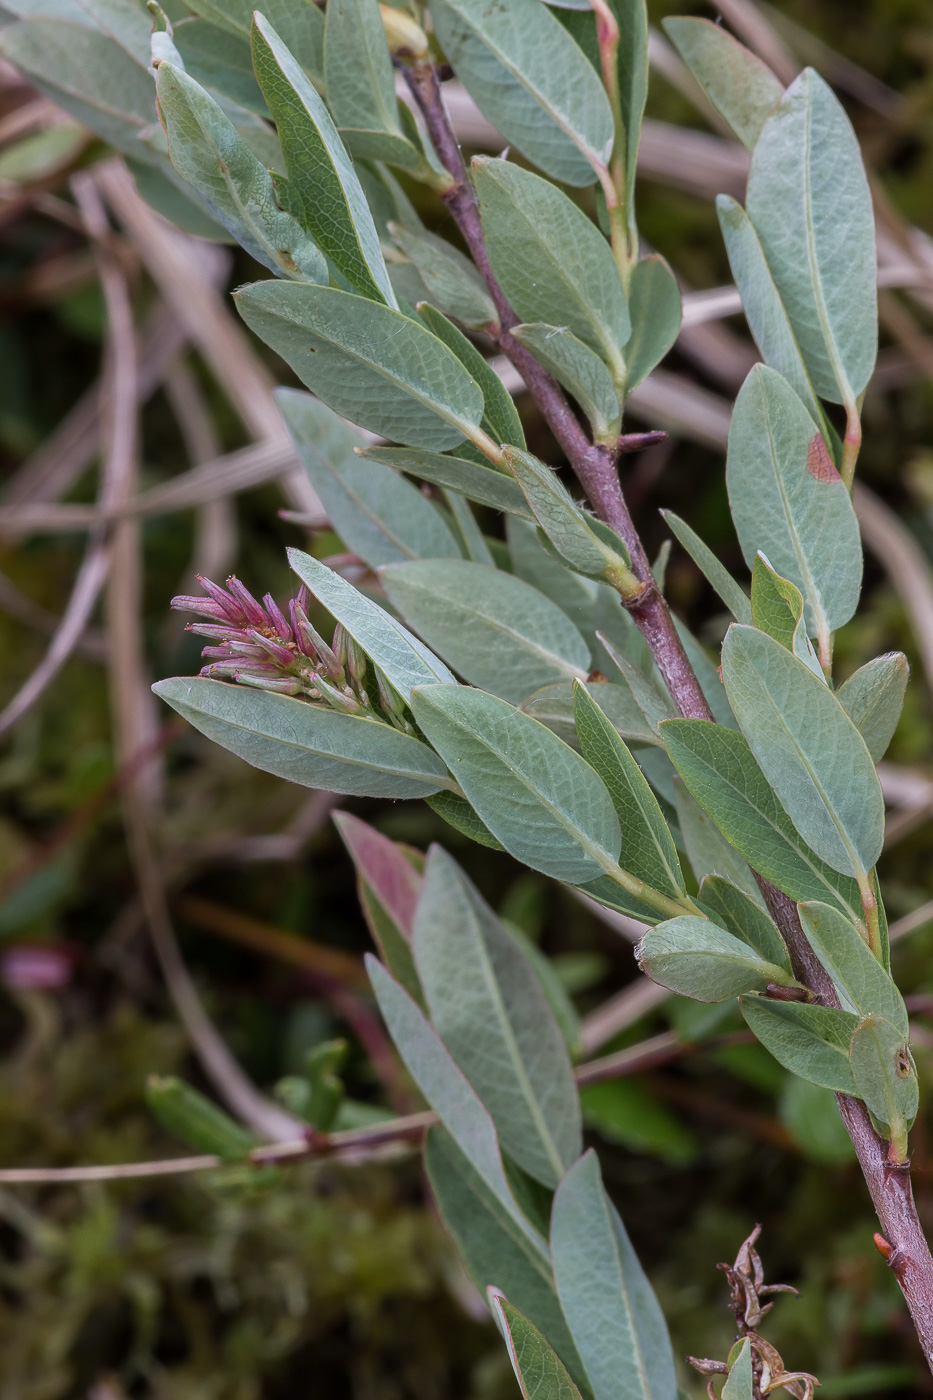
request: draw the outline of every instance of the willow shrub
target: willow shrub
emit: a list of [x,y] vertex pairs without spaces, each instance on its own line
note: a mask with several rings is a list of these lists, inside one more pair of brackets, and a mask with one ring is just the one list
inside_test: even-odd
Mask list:
[[[875,871],[883,840],[884,806],[876,769],[897,723],[908,676],[903,655],[881,656],[835,687],[832,636],[858,608],[863,559],[850,489],[861,436],[859,406],[877,355],[875,246],[870,193],[850,121],[824,80],[807,68],[788,88],[724,30],[701,19],[669,19],[667,33],[752,158],[745,206],[723,195],[717,205],[728,257],[761,358],[735,401],[725,470],[731,512],[752,581],[739,583],[677,515],[665,517],[732,617],[718,659],[670,615],[623,502],[618,473],[625,399],[673,346],[682,316],[677,282],[664,259],[639,247],[633,182],[647,79],[647,21],[642,1],[432,0],[426,13],[357,0],[275,0],[265,15],[245,1],[181,0],[150,17],[131,0],[84,0],[72,18],[29,17],[2,30],[3,55],[130,158],[144,194],[187,228],[236,240],[273,275],[235,293],[243,321],[289,364],[310,392],[281,390],[278,401],[298,455],[343,543],[371,572],[362,588],[300,549],[289,554],[300,586],[286,611],[232,581],[175,603],[203,614],[207,664],[199,677],[162,680],[155,691],[195,727],[251,764],[296,782],[345,794],[426,801],[461,833],[650,926],[637,950],[642,971],[676,993],[714,1003],[737,997],[749,1029],[787,1070],[836,1093],[886,1232],[882,1240],[931,1354],[932,1270],[910,1197],[906,1139],[919,1099],[904,1002],[890,975],[885,916]],[[421,881],[390,844],[343,818],[382,958],[368,960],[373,990],[402,1060],[439,1121],[425,1139],[427,1172],[445,1221],[498,1320],[525,1396],[675,1400],[678,1386],[665,1321],[581,1135],[580,1106],[559,1002],[546,976],[443,849],[431,850]],[[475,342],[477,332],[515,362],[589,499],[581,501],[527,448],[517,408]],[[510,147],[503,157],[463,164],[441,94],[451,70]],[[773,1357],[746,1317],[745,1340],[724,1365],[729,1400],[750,1400],[776,1381]],[[233,1124],[174,1115],[172,1086],[155,1087],[152,1101],[196,1138],[237,1159],[250,1142]],[[472,256],[422,226],[398,173],[444,199]],[[320,1127],[327,1065],[291,1101]],[[504,516],[505,540],[482,531]]]

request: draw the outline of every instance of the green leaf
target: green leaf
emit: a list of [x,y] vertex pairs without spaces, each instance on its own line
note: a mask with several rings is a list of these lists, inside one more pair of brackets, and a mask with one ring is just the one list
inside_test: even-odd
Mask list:
[[423,891],[414,926],[413,949],[433,1026],[491,1116],[502,1148],[525,1171],[546,1186],[554,1187],[581,1151],[580,1110],[566,1046],[537,977],[521,949],[450,856],[437,846],[429,854]]
[[874,369],[877,347],[876,272],[875,236],[871,197],[856,138],[845,112],[827,84],[811,69],[805,69],[788,89],[764,123],[752,157],[746,206],[818,395],[833,402],[848,402],[863,392]]
[[733,883],[717,874],[703,878],[698,897],[704,908],[710,910],[721,927],[745,942],[766,960],[789,967],[788,953],[783,941],[770,917],[765,913],[759,902]]
[[763,907],[763,900],[748,865],[720,831],[717,825],[682,782],[674,780],[674,806],[683,845],[697,881],[702,882],[708,877],[720,876],[741,890],[754,903]]
[[455,685],[455,679],[447,667],[394,618],[338,574],[306,553],[293,548],[288,551],[290,566],[316,598],[346,630],[407,701],[414,686],[440,682],[445,685]]
[[794,979],[786,968],[761,958],[749,945],[704,918],[686,914],[660,924],[646,933],[636,948],[636,956],[641,970],[654,981],[680,994],[704,1002],[724,1002],[743,992],[762,991],[770,984],[791,985]]
[[681,1168],[692,1165],[697,1159],[699,1152],[697,1141],[678,1113],[667,1106],[635,1077],[592,1083],[581,1088],[580,1093],[584,1124],[588,1131],[597,1132],[605,1141],[624,1147],[630,1152],[653,1157],[672,1167]]
[[752,573],[752,622],[755,627],[777,641],[800,660],[823,681],[824,676],[803,624],[804,605],[800,590],[788,580],[783,578],[773,570],[763,553],[759,552],[755,557]]
[[818,858],[798,834],[767,781],[742,734],[702,720],[675,719],[661,725],[661,737],[667,753],[690,792],[711,817],[728,841],[767,879],[796,901],[818,900],[832,903],[856,918],[862,914],[858,887],[851,877],[842,876]]
[[751,606],[748,596],[707,546],[685,521],[670,510],[662,510],[661,514],[673,533],[737,621],[741,623],[750,623],[752,619]]
[[518,705],[540,686],[559,680],[585,676],[590,666],[589,648],[574,626],[557,606],[519,578],[487,566],[465,560],[426,560],[392,565],[380,571],[380,579],[393,606],[426,643],[468,682]]
[[742,996],[739,1001],[743,1016],[755,1036],[782,1066],[808,1082],[842,1093],[855,1094],[855,1085],[849,1063],[849,1043],[859,1018],[847,1011],[803,1003],[785,1002],[754,996]]
[[476,383],[441,342],[417,322],[391,308],[335,288],[267,281],[247,285],[236,293],[237,307],[246,323],[292,367],[306,386],[338,413],[375,432],[412,446],[441,450],[456,445],[478,425],[483,411],[482,393]]
[[477,156],[472,167],[491,267],[509,302],[523,321],[564,327],[608,362],[615,379],[624,379],[624,364],[619,348],[629,339],[631,328],[624,290],[610,247],[597,227],[569,198],[548,181],[506,161]]
[[155,94],[151,77],[116,41],[85,24],[39,17],[6,25],[0,31],[0,55],[21,71],[36,88],[114,147],[147,162],[156,159],[139,138],[140,133],[155,121]]
[[754,1400],[755,1392],[751,1345],[747,1336],[738,1347],[737,1353],[731,1364],[725,1384],[722,1391],[721,1400]]
[[[313,73],[323,73],[324,16],[313,0],[267,0],[263,13],[304,69]],[[255,9],[254,0],[189,0],[184,1],[192,11],[231,33],[249,38]]]
[[404,140],[399,121],[391,57],[377,0],[333,0],[327,5],[324,53],[324,74],[329,107],[338,128],[358,128],[392,135]]
[[147,1104],[164,1128],[197,1151],[215,1154],[226,1161],[243,1160],[257,1144],[253,1136],[234,1119],[193,1087],[173,1076],[150,1075],[146,1084],[145,1095]]
[[851,1069],[858,1094],[878,1121],[890,1127],[892,1137],[905,1137],[917,1114],[919,1103],[919,1088],[916,1070],[907,1042],[906,1033],[879,1015],[871,1015],[860,1021],[853,1033],[849,1053]]
[[514,447],[505,447],[505,455],[508,466],[519,485],[537,522],[559,555],[575,569],[586,575],[600,577],[614,567],[629,568],[628,554],[624,542],[577,506],[552,469],[528,452]]
[[541,365],[551,373],[576,400],[584,412],[592,428],[594,440],[615,445],[621,428],[621,411],[617,394],[608,370],[598,355],[565,328],[541,323],[530,323],[512,327],[511,335],[529,349]]
[[779,1117],[801,1151],[809,1161],[832,1167],[847,1166],[856,1162],[854,1148],[840,1116],[831,1090],[812,1084],[797,1076],[786,1076],[779,1100]]
[[471,328],[480,329],[498,320],[495,306],[482,278],[470,260],[444,239],[424,230],[414,230],[392,222],[390,229],[395,242],[417,267],[430,294],[444,312]]
[[719,195],[716,201],[717,212],[731,267],[752,335],[765,363],[782,375],[798,395],[818,428],[824,432],[824,417],[784,306],[776,287],[757,234],[744,209],[731,196]]
[[670,351],[680,332],[682,316],[682,298],[676,278],[665,259],[654,253],[641,258],[634,267],[628,290],[629,311],[632,330],[624,349],[626,368],[625,392],[628,396]]
[[873,760],[877,763],[883,758],[899,722],[909,675],[909,667],[904,653],[892,652],[876,658],[859,669],[836,692],[839,701],[862,736]]
[[536,1327],[495,1289],[490,1289],[489,1293],[491,1305],[505,1337],[513,1370],[519,1382],[524,1400],[580,1400],[580,1393],[560,1359]]
[[360,902],[367,924],[382,957],[393,976],[424,1009],[424,997],[414,962],[411,945],[415,914],[424,883],[423,878],[399,845],[350,813],[338,811],[333,814],[333,821],[354,863]]
[[390,447],[368,449],[360,455],[366,460],[387,465],[442,487],[449,488],[478,503],[532,520],[533,516],[522,492],[512,477],[487,466],[462,458],[436,453]]
[[501,135],[553,179],[578,187],[594,183],[593,161],[607,162],[613,141],[613,116],[600,79],[576,43],[538,0],[509,0],[508,6],[493,6],[481,0],[432,0],[430,8],[440,46],[479,108]]
[[426,799],[427,804],[450,825],[457,831],[487,848],[501,851],[505,849],[480,819],[465,798],[454,792],[442,791]]
[[331,410],[310,395],[291,389],[278,389],[275,396],[301,463],[326,510],[329,522],[347,547],[371,567],[419,558],[460,558],[460,550],[453,534],[434,505],[390,466],[361,458],[356,452],[366,439]]
[[771,69],[720,25],[704,19],[671,16],[662,21],[662,27],[712,103],[748,150],[753,150],[768,114],[783,95],[784,88]]
[[641,710],[648,728],[657,736],[660,723],[675,716],[677,712],[670,695],[662,693],[628,655],[607,636],[601,632],[598,637],[607,654],[620,673],[625,684],[631,691],[636,703]]
[[875,768],[863,739],[834,694],[810,670],[773,639],[751,627],[733,624],[726,636],[722,654],[723,679],[732,709],[761,769],[801,836],[825,862],[844,875],[871,870],[881,851],[884,833],[884,802]]
[[482,1293],[491,1283],[507,1292],[543,1332],[587,1395],[585,1371],[562,1313],[554,1285],[549,1258],[527,1236],[444,1128],[430,1128],[425,1142],[425,1164],[431,1188],[444,1221],[463,1257],[468,1273]]
[[268,116],[268,108],[253,71],[251,54],[248,38],[221,28],[205,20],[193,18],[174,25],[173,40],[186,70],[192,78],[217,95],[262,116]]
[[476,1173],[535,1250],[546,1260],[546,1247],[537,1232],[518,1207],[506,1177],[492,1119],[416,1003],[374,956],[366,955],[366,965],[378,1005],[394,1042],[411,1076]]
[[281,202],[305,224],[330,259],[358,292],[394,307],[397,303],[388,277],[372,215],[348,155],[321,97],[270,23],[257,10],[252,28],[252,49],[255,72],[276,123],[290,180],[277,182]]
[[199,191],[223,225],[255,259],[282,277],[327,284],[329,273],[321,250],[293,217],[279,209],[271,175],[247,146],[227,116],[205,90],[186,73],[166,62],[158,64],[156,86],[160,115],[168,137],[170,158],[179,174]]
[[512,571],[532,584],[558,604],[588,640],[592,648],[595,644],[594,620],[597,599],[609,590],[567,568],[543,543],[535,521],[508,515],[505,522]]
[[[165,171],[156,166],[139,162],[128,156],[124,160],[133,177],[139,194],[161,216],[187,233],[212,241],[226,243],[233,241],[227,231],[214,217],[205,202],[192,187],[180,188],[184,183],[171,166]],[[52,128],[53,133],[65,128]]]
[[776,371],[758,365],[749,373],[736,402],[729,433],[727,487],[735,527],[749,568],[759,550],[764,552],[773,568],[799,588],[805,600],[809,635],[826,636],[851,618],[858,603],[862,572],[862,556],[858,526],[848,491],[835,468],[824,441],[797,395]]
[[569,883],[582,883],[614,868],[621,844],[620,826],[608,794],[590,765],[540,723],[485,692],[458,687],[432,686],[418,688],[411,697],[416,720],[428,739],[449,765],[468,800],[486,825],[512,855],[535,869]]
[[574,686],[574,715],[583,755],[603,781],[613,802],[622,829],[622,851],[620,862],[626,870],[655,889],[676,899],[685,894],[686,890],[674,843],[657,801],[639,767],[613,725],[600,708],[589,689],[579,683]]
[[903,1038],[909,1034],[908,1015],[901,995],[894,981],[871,951],[857,927],[838,911],[822,903],[806,902],[799,905],[801,923],[810,943],[833,982],[844,1008],[857,1013],[860,1017],[881,1016],[897,1027]]
[[496,443],[512,444],[524,448],[525,440],[522,424],[513,400],[498,375],[468,338],[440,312],[425,302],[417,307],[419,317],[463,364],[482,390],[485,404],[481,426]]
[[677,1390],[670,1339],[657,1299],[630,1243],[623,1224],[602,1186],[598,1158],[590,1149],[567,1174],[555,1194],[551,1230],[552,1257],[560,1302],[585,1365],[595,1400],[676,1400]]
[[78,0],[81,10],[91,17],[97,27],[114,40],[142,67],[148,68],[150,60],[150,48],[151,20],[145,9],[133,0]]
[[170,678],[154,685],[155,693],[210,739],[257,768],[302,785],[346,794],[397,798],[425,796],[451,784],[444,765],[424,743],[374,719],[343,714],[300,699],[205,678]]

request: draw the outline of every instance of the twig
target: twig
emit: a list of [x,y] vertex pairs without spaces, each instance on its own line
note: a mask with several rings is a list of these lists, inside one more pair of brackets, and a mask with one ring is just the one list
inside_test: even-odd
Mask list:
[[[259,1093],[241,1069],[204,1010],[178,950],[153,849],[148,820],[154,786],[136,781],[124,800],[124,819],[130,856],[153,941],[172,998],[204,1068],[223,1099],[247,1126],[272,1139],[294,1131],[298,1122]],[[99,274],[108,315],[105,428],[107,448],[103,472],[117,501],[126,500],[133,489],[137,468],[137,400],[134,332],[128,289],[120,267],[105,253],[110,230],[96,185],[101,175],[82,174],[74,180],[74,194],[98,253]],[[139,527],[129,519],[115,528],[112,571],[108,596],[108,629],[111,641],[111,699],[118,759],[125,764],[133,751],[148,740],[147,730],[154,722],[140,640],[139,616],[141,595]]]

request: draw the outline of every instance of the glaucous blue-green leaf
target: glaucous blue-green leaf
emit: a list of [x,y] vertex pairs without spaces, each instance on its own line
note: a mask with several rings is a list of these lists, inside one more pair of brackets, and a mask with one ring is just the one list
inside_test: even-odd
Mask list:
[[719,671],[717,655],[715,663],[706,648],[679,619],[675,618],[675,627],[716,723],[732,728],[737,728],[737,724],[729,706]]
[[861,734],[874,761],[879,762],[883,758],[899,722],[909,675],[909,668],[906,657],[899,651],[879,656],[856,671],[836,692],[838,699]]
[[586,1369],[595,1400],[676,1400],[677,1392],[673,1356],[667,1328],[656,1297],[632,1247],[623,1224],[602,1186],[598,1159],[591,1149],[569,1170],[554,1196],[550,1244],[560,1302]]
[[549,1256],[534,1244],[478,1173],[445,1128],[430,1128],[425,1143],[425,1167],[442,1219],[452,1235],[471,1278],[482,1293],[491,1283],[502,1289],[543,1332],[587,1396],[586,1375],[557,1299]]
[[426,799],[428,805],[450,825],[456,830],[470,839],[490,849],[499,850],[505,849],[480,819],[465,798],[457,793],[442,791]]
[[489,1289],[491,1306],[505,1338],[513,1371],[519,1383],[524,1400],[580,1400],[580,1392],[560,1359],[540,1331],[497,1290]]
[[457,357],[482,389],[485,405],[481,426],[495,442],[524,448],[525,439],[521,421],[513,400],[499,377],[472,342],[439,311],[426,303],[418,305],[418,314],[428,327]]
[[136,185],[137,192],[148,204],[172,224],[196,237],[227,244],[234,241],[226,230],[214,217],[201,197],[189,186],[182,188],[184,183],[171,167],[164,170],[154,165],[141,163],[126,155],[125,160]]
[[676,278],[665,259],[654,253],[641,258],[634,267],[628,289],[628,299],[631,333],[624,347],[626,371],[625,393],[630,395],[671,349],[680,331],[682,316],[682,297]]
[[546,1259],[546,1247],[537,1232],[518,1207],[506,1177],[492,1119],[417,1004],[374,956],[366,955],[366,964],[376,999],[391,1036],[412,1078],[474,1170],[497,1201],[537,1252]]
[[138,138],[141,132],[155,121],[155,95],[151,76],[113,39],[84,23],[38,17],[9,24],[0,30],[0,56],[23,72],[33,86],[111,145],[146,162],[156,158]]
[[679,16],[662,20],[663,29],[716,109],[749,151],[753,150],[768,114],[783,95],[784,88],[771,69],[720,25],[705,19]]
[[404,140],[399,121],[391,57],[377,0],[335,0],[327,5],[324,52],[324,77],[330,111],[338,128],[364,129],[373,132],[387,133]]
[[523,321],[564,327],[605,359],[618,381],[624,379],[624,364],[619,348],[629,339],[631,328],[625,294],[612,252],[598,228],[569,198],[547,180],[506,161],[477,156],[472,167],[491,266],[509,302]]
[[511,514],[506,517],[506,534],[512,571],[532,584],[558,604],[571,619],[593,647],[595,643],[594,619],[597,601],[604,590],[594,581],[566,568],[542,543],[534,518],[526,519]]
[[823,638],[850,619],[858,603],[862,572],[862,556],[858,526],[847,490],[832,461],[823,438],[795,392],[777,371],[758,365],[749,374],[737,399],[730,428],[727,462],[727,487],[735,527],[749,568],[759,550],[765,553],[773,569],[799,587],[805,602],[809,634]]
[[487,0],[432,0],[430,11],[441,48],[484,115],[503,137],[552,178],[577,187],[594,183],[593,161],[607,162],[613,141],[613,116],[599,77],[573,39],[537,0],[510,0],[509,5],[496,5]]
[[522,492],[512,477],[487,466],[459,457],[410,449],[390,448],[370,448],[361,454],[365,460],[382,463],[442,487],[449,488],[478,503],[532,520],[533,516]]
[[661,514],[673,533],[737,621],[743,623],[751,623],[751,606],[748,596],[741,587],[732,577],[714,554],[686,522],[670,510],[663,510]]
[[511,335],[533,353],[538,362],[553,375],[574,398],[583,410],[591,426],[595,441],[616,445],[622,423],[619,400],[608,369],[597,354],[565,328],[541,323],[529,323],[512,327]]
[[574,718],[583,755],[603,781],[612,799],[622,830],[621,866],[633,875],[661,893],[677,899],[686,893],[680,864],[672,837],[656,799],[639,767],[613,725],[603,712],[587,687],[578,683],[574,688]]
[[204,88],[185,72],[165,61],[158,65],[156,84],[160,115],[168,137],[170,157],[178,173],[200,192],[220,221],[247,252],[281,277],[326,284],[329,279],[326,261],[318,246],[296,219],[279,208],[271,175],[247,146],[231,121]]
[[796,901],[819,900],[834,904],[854,917],[861,916],[861,903],[855,879],[839,874],[816,855],[801,838],[768,783],[743,734],[706,721],[677,719],[664,722],[659,731],[666,751],[687,788],[731,844],[767,879]]
[[359,293],[395,308],[397,304],[388,277],[372,215],[346,150],[320,95],[268,20],[257,10],[252,28],[252,50],[255,72],[277,126],[289,178],[276,183],[281,203],[305,224],[335,266]]
[[716,201],[717,212],[731,267],[752,335],[765,363],[783,375],[800,398],[817,427],[823,430],[823,415],[786,311],[775,285],[756,231],[742,206],[730,196],[720,194]]
[[620,37],[617,62],[619,79],[619,92],[622,121],[625,177],[625,204],[633,225],[632,208],[638,149],[649,78],[649,30],[646,0],[609,0],[619,26]]
[[[648,726],[628,687],[607,682],[588,683],[588,689],[596,699],[615,731],[629,744],[658,744],[658,737]],[[541,688],[523,703],[522,709],[540,721],[573,747],[579,746],[574,717],[574,695],[572,682],[559,682]]]
[[836,909],[821,903],[806,902],[799,905],[801,923],[810,943],[833,982],[844,1008],[864,1017],[874,1015],[882,1017],[896,1026],[904,1038],[909,1034],[908,1016],[902,997],[894,981],[872,952],[858,928]]
[[336,288],[268,280],[243,287],[236,294],[237,307],[245,322],[292,367],[307,387],[338,413],[373,431],[411,446],[440,450],[457,445],[478,426],[484,406],[480,388],[448,349],[421,325],[394,309]]
[[630,657],[604,633],[598,633],[599,640],[613,664],[621,674],[624,684],[628,686],[649,728],[657,735],[659,725],[663,720],[674,717],[677,713],[675,705],[669,695],[662,692]]
[[302,785],[345,794],[399,798],[425,796],[451,784],[444,766],[424,743],[374,719],[344,714],[292,697],[200,677],[167,679],[154,686],[154,692],[202,733],[253,766]]
[[794,81],[766,119],[753,152],[746,205],[817,394],[833,402],[850,402],[864,390],[874,368],[877,346],[876,254],[872,201],[857,141],[842,106],[824,81],[809,67]]
[[145,68],[149,66],[151,20],[145,9],[133,0],[79,0],[80,7],[94,22],[99,29],[113,39],[138,63]]
[[413,946],[416,964],[435,1030],[493,1119],[501,1147],[523,1170],[546,1186],[554,1187],[581,1151],[580,1109],[566,1045],[535,973],[522,950],[449,855],[436,845],[430,852],[414,927]]
[[675,780],[673,799],[682,845],[698,883],[711,876],[720,876],[742,890],[752,902],[763,906],[763,901],[751,871],[739,852],[730,844],[715,822],[682,782]]
[[620,827],[608,793],[591,766],[543,725],[501,700],[482,691],[459,687],[424,686],[413,692],[412,703],[418,726],[449,765],[466,797],[484,823],[510,853],[538,871],[572,883],[583,883],[615,868],[621,842]]
[[734,1355],[730,1354],[731,1359],[728,1375],[722,1391],[721,1400],[755,1400],[755,1390],[751,1345],[747,1337],[734,1347]]
[[741,888],[720,875],[714,874],[703,879],[698,898],[705,910],[709,910],[720,926],[749,945],[765,960],[790,967],[787,950],[774,924],[759,902]]
[[187,72],[196,80],[219,97],[230,100],[252,112],[267,116],[268,108],[254,74],[248,37],[219,27],[205,20],[193,17],[176,24],[173,30],[173,40]]
[[409,700],[413,686],[440,682],[445,685],[456,685],[455,678],[445,665],[436,657],[393,616],[358,590],[344,578],[310,555],[293,548],[287,551],[291,567],[325,609],[338,621],[405,699]]
[[544,684],[585,676],[590,666],[589,648],[575,627],[556,605],[518,577],[468,560],[422,560],[388,566],[379,575],[390,601],[410,627],[457,672],[471,683],[517,705]]
[[349,549],[371,567],[418,558],[460,558],[458,544],[437,508],[390,466],[361,458],[356,451],[366,440],[340,417],[314,397],[293,389],[278,389],[275,397],[290,433],[298,457],[323,504],[332,527]]
[[776,640],[799,659],[820,678],[824,679],[822,669],[804,628],[804,608],[802,595],[796,585],[780,576],[770,565],[765,555],[760,552],[755,557],[752,572],[752,624]]
[[[323,57],[325,26],[324,12],[313,0],[266,0],[262,13],[304,70],[323,82]],[[191,0],[189,8],[211,23],[249,40],[256,6],[252,0]]]
[[785,1068],[809,1082],[839,1092],[855,1094],[855,1085],[849,1063],[849,1044],[859,1018],[849,1011],[804,1003],[786,1002],[755,996],[742,996],[739,1006],[749,1027],[761,1043]]
[[470,328],[479,329],[498,320],[496,308],[477,269],[465,255],[444,239],[423,229],[411,229],[392,222],[390,230],[397,244],[418,268],[428,292],[442,310]]
[[890,1128],[892,1137],[903,1139],[916,1116],[919,1104],[919,1088],[916,1070],[908,1045],[905,1032],[880,1016],[872,1015],[860,1021],[852,1035],[849,1052],[850,1065],[857,1092],[877,1120]]
[[834,694],[809,668],[767,635],[751,627],[733,624],[726,636],[722,654],[723,679],[733,712],[765,777],[805,842],[827,863],[842,874],[870,871],[880,854],[884,833],[884,801],[873,761],[863,739]]
[[357,891],[364,916],[382,958],[394,977],[424,1009],[424,996],[413,959],[411,940],[415,914],[423,886],[423,876],[398,844],[348,812],[335,812],[333,821],[354,863],[357,876]]
[[519,485],[537,522],[558,554],[574,568],[587,575],[601,576],[615,566],[629,567],[628,553],[624,542],[576,504],[553,470],[527,451],[512,447],[505,447],[505,457],[509,468]]
[[636,948],[636,956],[641,970],[654,981],[680,994],[705,1002],[723,1002],[743,992],[764,990],[769,984],[792,985],[793,979],[787,968],[763,959],[747,944],[706,919],[690,915],[683,915],[660,924],[646,933]]

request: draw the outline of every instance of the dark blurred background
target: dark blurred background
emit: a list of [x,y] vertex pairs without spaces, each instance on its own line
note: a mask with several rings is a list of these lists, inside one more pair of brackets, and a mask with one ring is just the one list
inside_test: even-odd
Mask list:
[[[256,772],[186,729],[148,699],[149,680],[198,669],[198,649],[167,602],[201,571],[219,578],[232,569],[255,591],[287,596],[286,544],[337,554],[340,540],[279,515],[306,505],[300,483],[266,454],[193,482],[184,473],[276,433],[267,386],[287,380],[282,366],[238,329],[225,290],[257,275],[245,255],[187,243],[179,298],[179,243],[118,174],[96,179],[106,151],[3,68],[0,94],[0,706],[12,700],[40,664],[79,579],[109,558],[110,575],[62,670],[0,739],[0,1166],[133,1162],[183,1151],[153,1120],[142,1101],[147,1073],[177,1073],[212,1093],[167,989],[146,925],[167,910],[197,994],[241,1066],[266,1091],[322,1039],[348,1038],[347,1091],[360,1102],[391,1103],[370,1055],[382,1035],[355,971],[370,941],[358,904],[352,865],[329,819],[329,800]],[[272,1188],[202,1177],[0,1188],[0,1400],[299,1400],[502,1400],[516,1393],[504,1352],[425,1197],[419,1160],[360,1165],[312,1164],[285,1171]],[[611,1189],[668,1314],[678,1355],[725,1356],[732,1333],[719,1261],[731,1258],[756,1220],[768,1276],[798,1286],[801,1299],[781,1299],[765,1329],[790,1366],[817,1373],[825,1397],[933,1394],[894,1281],[871,1245],[873,1212],[829,1096],[787,1076],[758,1046],[709,1044],[741,1026],[734,1013],[671,1000],[624,1026],[604,1049],[632,1044],[672,1024],[698,1044],[690,1056],[589,1093],[586,1116]],[[755,11],[788,74],[810,61],[838,88],[863,143],[883,216],[882,354],[866,406],[862,514],[868,546],[864,607],[838,638],[841,676],[883,650],[906,650],[914,675],[885,774],[892,828],[880,875],[894,926],[894,972],[912,1000],[915,1046],[929,1104],[933,1031],[933,869],[933,710],[933,241],[933,47],[930,0],[791,0]],[[738,315],[685,332],[637,426],[673,426],[670,443],[630,460],[629,497],[653,551],[665,538],[658,507],[673,506],[738,570],[742,563],[726,511],[721,440],[725,412],[755,355]],[[742,184],[742,151],[705,120],[667,47],[657,42],[639,200],[641,231],[695,291],[729,282],[711,197]],[[340,801],[387,835],[420,848],[443,840],[493,904],[542,947],[584,1016],[637,978],[629,940],[555,886],[457,835],[424,805]],[[139,475],[121,488],[145,506],[110,542],[94,523],[121,387],[113,372],[100,379],[119,306],[133,315],[138,343]],[[714,641],[716,603],[688,558],[674,549],[667,590],[680,613]],[[933,1229],[933,1162],[927,1106],[912,1133],[915,1184],[927,1229]],[[422,217],[449,232],[440,205],[410,189]],[[558,461],[544,426],[530,419],[531,446]],[[707,137],[694,151],[678,132],[687,126]],[[341,977],[321,947],[348,954]],[[683,1373],[690,1395],[703,1394],[703,1381]],[[676,9],[651,1],[652,22]]]

